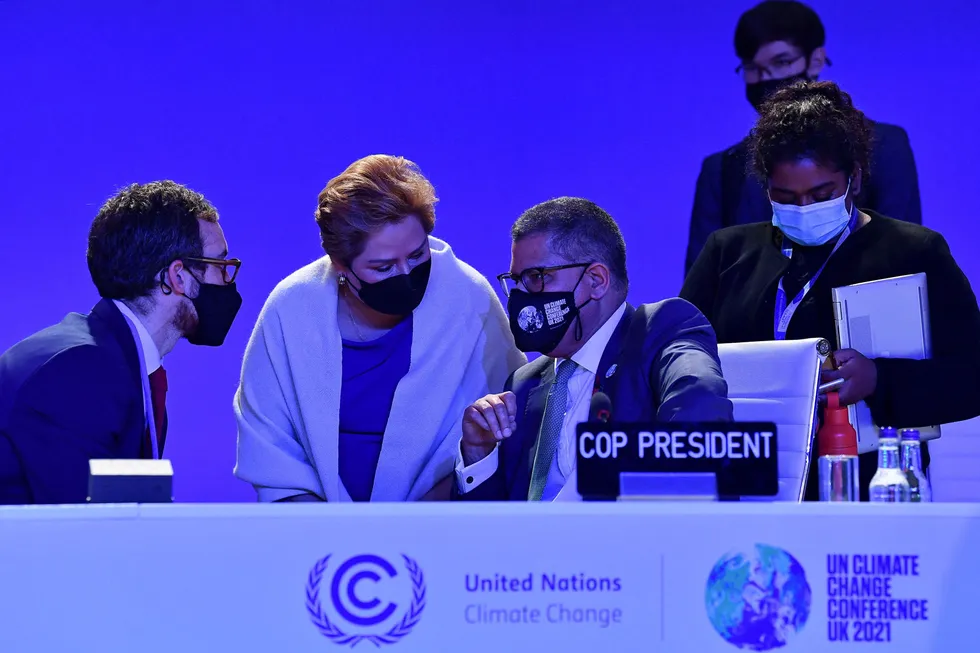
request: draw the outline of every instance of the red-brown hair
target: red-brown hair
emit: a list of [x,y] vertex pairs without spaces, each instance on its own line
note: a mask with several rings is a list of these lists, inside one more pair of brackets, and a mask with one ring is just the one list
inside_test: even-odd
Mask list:
[[434,187],[421,173],[417,165],[405,158],[386,155],[371,155],[354,162],[340,175],[330,180],[319,195],[316,213],[316,221],[320,229],[322,246],[330,257],[348,265],[363,252],[368,236],[386,225],[399,222],[410,216],[418,217],[427,234],[432,232],[435,222],[434,206],[437,201]]

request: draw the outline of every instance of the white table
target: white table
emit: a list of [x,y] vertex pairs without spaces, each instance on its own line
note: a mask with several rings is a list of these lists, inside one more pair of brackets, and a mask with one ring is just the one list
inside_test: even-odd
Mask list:
[[[838,651],[968,651],[980,647],[974,634],[980,578],[980,504],[889,505],[653,503],[570,504],[150,505],[0,508],[0,652],[267,652],[282,653],[387,650],[424,653],[689,651],[700,653],[739,651],[718,630],[740,641],[755,640],[789,653]],[[729,562],[729,575],[708,587],[716,563],[738,551],[762,564]],[[888,594],[843,600],[835,594],[848,587],[857,592]],[[830,636],[845,631],[849,641],[828,643]],[[890,569],[867,573],[887,562]]]

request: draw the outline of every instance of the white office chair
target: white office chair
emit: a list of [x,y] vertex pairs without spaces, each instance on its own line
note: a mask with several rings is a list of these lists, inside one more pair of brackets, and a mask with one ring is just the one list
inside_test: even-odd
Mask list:
[[777,428],[779,491],[776,497],[742,497],[743,501],[755,500],[802,501],[806,485],[807,473],[817,421],[818,390],[821,365],[830,351],[830,343],[822,339],[776,341],[723,344],[719,346],[720,359],[736,421],[762,421],[775,423]]

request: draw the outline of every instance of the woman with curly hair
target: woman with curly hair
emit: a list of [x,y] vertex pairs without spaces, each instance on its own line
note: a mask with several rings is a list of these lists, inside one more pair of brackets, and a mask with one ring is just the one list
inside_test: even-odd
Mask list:
[[[765,103],[749,141],[754,172],[766,187],[773,209],[772,222],[729,227],[711,235],[685,280],[680,296],[697,306],[715,327],[719,343],[788,339],[824,338],[836,343],[832,288],[915,273],[927,273],[933,355],[929,360],[886,358],[869,359],[851,348],[834,352],[839,369],[824,372],[824,380],[845,379],[838,393],[843,404],[866,402],[877,425],[918,427],[970,419],[980,414],[980,310],[969,282],[956,263],[942,234],[859,208],[861,192],[868,179],[872,129],[863,113],[855,108],[849,95],[832,82],[802,82],[777,92]],[[875,451],[860,456],[861,493],[866,500],[868,484],[878,465]],[[807,500],[817,499],[817,474],[808,474]],[[923,448],[924,466],[929,453]]]

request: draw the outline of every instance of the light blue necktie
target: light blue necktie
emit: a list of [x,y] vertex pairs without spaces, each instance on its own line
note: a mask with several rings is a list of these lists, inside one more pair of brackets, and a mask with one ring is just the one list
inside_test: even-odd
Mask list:
[[528,501],[540,501],[548,479],[548,475],[557,452],[560,441],[566,409],[568,394],[568,382],[578,365],[567,358],[558,364],[555,379],[549,391],[538,440],[537,448],[533,464]]

